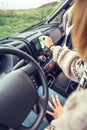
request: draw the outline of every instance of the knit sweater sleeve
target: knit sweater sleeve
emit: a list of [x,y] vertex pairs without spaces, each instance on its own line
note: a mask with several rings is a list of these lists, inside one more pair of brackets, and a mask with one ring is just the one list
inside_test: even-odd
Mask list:
[[83,72],[83,68],[82,61],[79,57],[78,53],[75,51],[68,49],[67,47],[63,48],[60,46],[56,46],[53,52],[53,60],[58,63],[59,66],[63,71],[68,78],[76,82],[79,82],[81,78]]

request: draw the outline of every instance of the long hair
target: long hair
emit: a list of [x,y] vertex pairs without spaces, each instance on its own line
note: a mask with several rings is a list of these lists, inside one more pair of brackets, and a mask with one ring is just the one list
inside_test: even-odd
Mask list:
[[74,47],[78,52],[80,56],[83,60],[87,62],[87,0],[74,0],[74,4],[75,3],[73,11],[74,11],[73,14],[73,26],[74,24],[72,31],[72,42]]

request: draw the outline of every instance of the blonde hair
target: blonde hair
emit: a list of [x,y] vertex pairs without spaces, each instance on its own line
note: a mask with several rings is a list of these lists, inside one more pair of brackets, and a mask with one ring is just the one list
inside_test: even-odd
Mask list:
[[75,3],[73,11],[74,11],[73,14],[73,26],[74,24],[72,31],[72,42],[74,46],[74,47],[78,52],[81,58],[85,61],[87,61],[87,0],[74,0],[74,4]]

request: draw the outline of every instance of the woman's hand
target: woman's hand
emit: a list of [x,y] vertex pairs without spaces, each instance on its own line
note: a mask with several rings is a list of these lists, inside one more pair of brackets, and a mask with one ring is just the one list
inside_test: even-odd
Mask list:
[[53,45],[53,43],[51,37],[47,36],[43,36],[39,37],[39,40],[48,48]]
[[48,103],[49,106],[52,110],[52,112],[51,112],[47,110],[46,113],[50,115],[55,119],[57,119],[62,113],[63,108],[59,100],[57,95],[55,96],[51,95],[52,100],[53,104],[52,106],[52,104],[49,100]]

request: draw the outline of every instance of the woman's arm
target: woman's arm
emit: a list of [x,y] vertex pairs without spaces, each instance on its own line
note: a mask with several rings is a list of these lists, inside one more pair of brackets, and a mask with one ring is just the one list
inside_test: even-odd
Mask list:
[[[47,36],[43,36],[39,39],[43,42],[43,44],[49,48],[50,48],[50,49],[53,54],[53,60],[58,63],[59,66],[63,71],[68,78],[76,82],[79,82],[81,78],[83,71],[84,68],[82,63],[83,63],[79,56],[77,52],[69,49],[66,47],[64,48],[60,46],[55,46],[53,43],[51,38]],[[43,37],[45,37],[44,41],[43,38]]]
[[83,64],[83,62],[76,51],[71,50],[66,47],[67,48],[59,47],[61,46],[56,46],[53,51],[53,60],[58,63],[59,66],[63,71],[68,78],[76,82],[79,82],[81,78],[83,71],[84,68],[82,62]]

